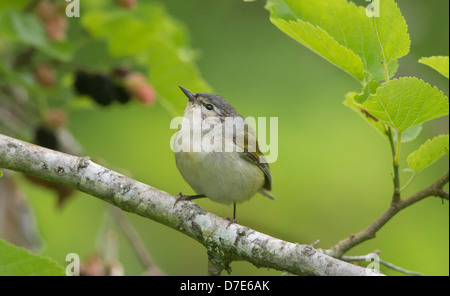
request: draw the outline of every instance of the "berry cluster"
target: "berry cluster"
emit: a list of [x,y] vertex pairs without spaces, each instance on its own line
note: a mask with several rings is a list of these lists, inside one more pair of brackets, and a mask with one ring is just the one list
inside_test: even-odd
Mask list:
[[155,99],[155,93],[152,87],[147,81],[144,75],[140,73],[128,73],[128,71],[123,69],[115,69],[111,76],[96,73],[92,74],[84,71],[77,71],[76,74],[74,86],[77,94],[90,96],[94,101],[103,106],[109,105],[115,101],[122,103],[127,103],[133,97],[142,103],[149,104],[153,103]]
[[86,95],[91,97],[94,101],[103,106],[110,105],[112,102],[117,101],[123,103],[125,103],[129,101],[131,97],[125,89],[121,86],[115,84],[111,78],[103,74],[91,74],[84,71],[77,71],[74,85],[76,92],[80,95]]

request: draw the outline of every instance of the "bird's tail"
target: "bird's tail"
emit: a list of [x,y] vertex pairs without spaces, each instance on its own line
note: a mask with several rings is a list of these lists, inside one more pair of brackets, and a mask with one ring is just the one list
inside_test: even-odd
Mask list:
[[265,189],[261,189],[259,192],[263,195],[269,198],[269,199],[276,200],[275,196],[272,195],[269,191]]

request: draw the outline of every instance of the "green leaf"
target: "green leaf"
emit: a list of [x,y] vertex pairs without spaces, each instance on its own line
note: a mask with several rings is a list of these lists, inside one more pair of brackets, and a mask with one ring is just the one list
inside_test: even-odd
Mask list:
[[19,41],[25,44],[33,46],[43,46],[47,42],[44,29],[42,25],[36,17],[32,15],[26,14],[22,14],[14,10],[8,10],[2,17],[0,23],[0,32],[9,38],[15,41]]
[[0,239],[0,276],[30,276],[34,275],[39,276],[64,276],[65,274],[64,268],[56,262],[51,259],[50,258],[34,254],[27,250],[13,245],[5,241]]
[[[374,20],[366,15],[366,8],[344,0],[268,0],[265,8],[271,12],[270,18],[273,23],[284,32],[308,48],[314,51],[362,82],[366,82],[364,71],[371,73],[373,80],[384,80],[384,69],[382,64],[383,58]],[[383,39],[381,43],[389,55],[387,63],[390,76],[394,75],[398,67],[397,58],[407,53],[404,39],[396,40],[404,37],[403,27],[396,29],[389,26],[389,20],[394,21],[395,26],[401,23],[398,9],[394,3],[396,10],[392,13],[384,13],[377,18]],[[388,11],[392,0],[387,0],[387,4],[382,4],[381,11]],[[398,53],[394,53],[395,42],[399,42]],[[362,63],[363,69],[357,58],[353,55],[358,56]]]
[[342,103],[349,108],[354,111],[365,120],[368,124],[374,128],[384,137],[386,136],[386,129],[383,123],[378,120],[365,110],[360,107],[360,105],[356,104],[354,99],[358,94],[355,92],[350,92],[345,95],[345,99]]
[[409,155],[407,159],[409,166],[413,171],[417,173],[429,166],[440,158],[445,154],[448,153],[449,145],[449,135],[440,135],[432,139],[427,140],[419,149],[413,152]]
[[433,56],[431,57],[422,57],[419,61],[419,62],[432,68],[447,78],[449,78],[449,57],[447,56]]
[[46,54],[56,59],[67,62],[71,60],[73,52],[72,43],[68,42],[50,42],[47,38],[41,22],[33,15],[20,13],[14,10],[8,10],[0,20],[0,34],[2,33],[10,39],[16,42],[35,47],[45,54]]
[[383,62],[389,63],[394,60],[401,58],[409,53],[410,45],[411,41],[408,33],[408,29],[406,22],[394,0],[373,0],[374,5],[379,5],[379,17],[374,15],[373,17],[375,28],[383,59]]
[[448,115],[449,111],[448,98],[440,91],[436,87],[432,87],[427,83],[414,77],[403,77],[405,78],[395,79],[381,85],[377,90],[375,95],[371,95],[368,100],[362,104],[362,108],[366,109],[371,114],[387,125],[397,130],[397,132],[403,132],[409,128],[418,124],[437,118]]
[[[401,143],[405,143],[410,142],[416,139],[420,134],[422,130],[422,124],[423,123],[416,125],[409,128],[403,132],[402,131],[401,139]],[[397,142],[398,138],[398,134],[396,130],[394,130],[394,134],[393,138],[394,142]]]
[[293,21],[286,21],[282,19],[273,19],[272,21],[277,27],[309,49],[345,71],[360,81],[363,81],[364,77],[364,66],[361,59],[351,50],[341,45],[323,29],[310,23],[301,20]]
[[3,177],[3,173],[0,169],[0,178]]
[[366,101],[369,97],[370,95],[375,94],[377,89],[380,85],[377,81],[373,80],[369,81],[365,86],[364,85],[363,92],[355,96],[354,99],[356,103],[361,104]]

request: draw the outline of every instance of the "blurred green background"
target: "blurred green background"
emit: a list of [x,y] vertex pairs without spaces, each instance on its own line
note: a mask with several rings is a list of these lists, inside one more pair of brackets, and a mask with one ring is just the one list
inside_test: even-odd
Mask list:
[[[388,143],[372,128],[341,103],[348,91],[360,91],[360,85],[352,78],[286,36],[270,23],[267,11],[263,9],[264,1],[246,3],[240,0],[161,0],[169,14],[183,22],[190,34],[191,44],[198,53],[198,65],[203,77],[217,93],[229,100],[243,116],[279,117],[278,159],[271,167],[273,178],[273,194],[279,199],[272,201],[259,195],[237,207],[238,223],[287,241],[309,244],[319,239],[319,248],[328,248],[350,234],[360,231],[380,215],[389,206],[392,190],[391,157]],[[168,129],[172,116],[158,103],[152,107],[146,108],[136,104],[73,112],[70,116],[70,129],[92,158],[102,158],[112,166],[130,171],[133,178],[170,193],[193,193],[177,170],[168,142],[175,131]],[[366,242],[350,251],[348,255],[362,255],[380,249],[380,258],[405,268],[422,272],[426,275],[449,275],[449,202],[442,203],[440,199],[430,197],[400,213],[379,232],[376,239]],[[55,205],[55,198],[49,192],[23,182],[35,210],[40,230],[45,242],[43,253],[64,264],[66,253],[77,253],[85,259],[92,253],[103,218],[108,208],[104,202],[80,193],[60,210]],[[438,87],[448,95],[448,80],[417,61],[421,56],[448,55],[449,2],[440,0],[397,0],[399,6],[407,21],[412,42],[410,55],[401,59],[397,76],[416,76]],[[167,227],[135,215],[127,214],[140,233],[157,264],[169,275],[205,275],[207,264],[206,249],[195,241]],[[404,145],[401,164],[406,167],[405,157],[427,139],[441,133],[448,133],[448,117],[425,124],[420,138]],[[449,169],[446,157],[419,175],[403,195],[411,194],[429,185]],[[120,235],[120,259],[127,275],[139,275],[144,271],[126,239]],[[233,275],[281,275],[280,271],[259,269],[246,262],[233,262]],[[199,205],[221,217],[230,216],[233,207],[216,204],[208,200],[198,200]],[[400,274],[382,267],[384,273],[395,276]],[[409,178],[409,173],[401,173],[403,183]],[[180,91],[180,101],[185,99]],[[203,89],[191,89],[199,93]]]

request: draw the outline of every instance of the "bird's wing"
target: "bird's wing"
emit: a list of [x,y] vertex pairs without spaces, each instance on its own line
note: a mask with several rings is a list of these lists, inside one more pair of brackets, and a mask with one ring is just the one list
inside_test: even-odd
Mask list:
[[263,186],[263,189],[270,191],[272,187],[272,177],[270,171],[269,166],[266,161],[264,156],[260,150],[257,142],[255,133],[251,127],[247,124],[244,125],[248,129],[248,133],[238,133],[238,136],[241,135],[243,140],[239,141],[238,137],[234,136],[233,140],[236,146],[240,148],[240,155],[246,160],[256,165],[264,172],[265,178],[265,182]]

